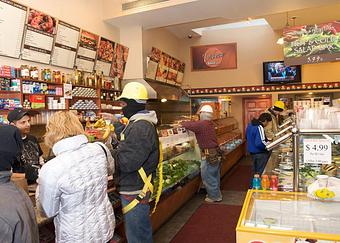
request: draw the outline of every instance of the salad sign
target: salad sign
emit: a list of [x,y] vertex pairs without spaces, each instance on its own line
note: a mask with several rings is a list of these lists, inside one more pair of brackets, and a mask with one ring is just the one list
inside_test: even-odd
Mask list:
[[304,153],[304,163],[313,164],[331,164],[332,159],[331,157],[332,151],[331,142],[327,139],[304,139],[303,143]]
[[284,50],[285,64],[290,65],[296,65],[316,63],[325,62],[336,61],[340,61],[340,21],[333,21],[333,22],[317,25],[309,25],[286,28],[284,31]]

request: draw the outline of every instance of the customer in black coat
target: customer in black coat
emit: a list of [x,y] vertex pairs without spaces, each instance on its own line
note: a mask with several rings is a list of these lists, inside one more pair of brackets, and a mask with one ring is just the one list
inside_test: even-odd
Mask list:
[[14,183],[10,181],[12,173],[11,172],[12,166],[15,160],[20,154],[22,146],[22,138],[19,130],[13,126],[0,126],[0,243],[39,243],[39,236],[35,213],[32,203],[29,197],[22,189],[17,187]]

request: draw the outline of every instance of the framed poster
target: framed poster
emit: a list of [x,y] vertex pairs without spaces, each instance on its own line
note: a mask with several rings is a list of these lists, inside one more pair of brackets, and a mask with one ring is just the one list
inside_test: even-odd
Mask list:
[[123,79],[126,65],[128,57],[129,52],[129,48],[120,44],[116,43],[114,51],[114,55],[112,64],[111,69],[110,76],[112,77],[116,77],[121,80]]
[[94,68],[97,51],[97,47],[99,42],[99,36],[97,35],[84,30],[82,30],[80,36],[75,66],[79,69],[88,72],[93,72]]
[[72,69],[74,66],[76,55],[79,38],[80,32],[80,28],[74,26],[62,21],[58,21],[56,39],[53,50],[51,64],[56,66],[68,68]]
[[102,72],[104,75],[105,76],[109,76],[111,67],[113,60],[113,59],[115,44],[114,42],[109,40],[102,37],[101,37],[98,50],[97,53],[97,59],[95,67],[96,71]]
[[53,45],[54,38],[56,31],[56,19],[51,16],[37,10],[30,9],[28,14],[28,18],[27,22],[23,48],[22,53],[22,59],[41,63],[48,64],[50,63],[51,56]]
[[219,44],[211,45],[197,46],[191,47],[191,53],[192,71],[211,71],[216,70],[233,69],[237,68],[237,43],[228,43],[226,44]]
[[21,49],[24,30],[27,12],[28,8],[25,6],[17,3],[10,0],[0,0],[0,55],[17,58],[19,58]]
[[297,26],[284,29],[283,33],[284,37],[284,60],[286,65],[296,65],[317,63],[335,61],[340,61],[340,21],[332,21],[334,22],[316,25],[311,25]]

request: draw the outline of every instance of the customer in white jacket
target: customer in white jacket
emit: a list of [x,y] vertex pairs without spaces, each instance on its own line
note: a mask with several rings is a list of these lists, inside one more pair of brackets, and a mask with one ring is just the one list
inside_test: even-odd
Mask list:
[[100,143],[89,143],[87,138],[84,134],[83,128],[76,115],[71,112],[57,112],[49,119],[45,136],[45,141],[46,145],[52,148],[56,157],[44,165],[39,174],[38,182],[39,183],[37,200],[48,217],[54,217],[55,230],[57,243],[67,242],[68,243],[89,243],[93,242],[100,243],[105,243],[110,241],[114,234],[115,220],[113,208],[108,198],[107,189],[108,174],[112,174],[114,169],[113,159],[109,151],[105,145]]

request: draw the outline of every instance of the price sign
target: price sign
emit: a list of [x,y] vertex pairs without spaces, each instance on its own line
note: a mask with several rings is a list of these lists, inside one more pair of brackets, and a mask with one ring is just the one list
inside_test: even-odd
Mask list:
[[331,143],[328,139],[304,139],[303,143],[304,151],[304,163],[315,164],[331,164],[331,156],[332,152]]

